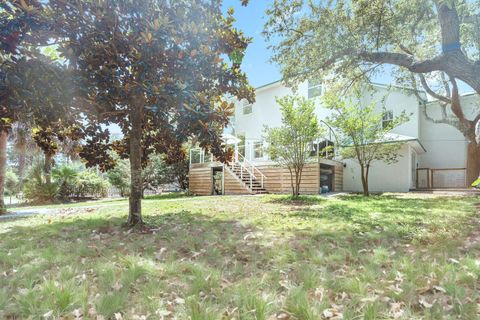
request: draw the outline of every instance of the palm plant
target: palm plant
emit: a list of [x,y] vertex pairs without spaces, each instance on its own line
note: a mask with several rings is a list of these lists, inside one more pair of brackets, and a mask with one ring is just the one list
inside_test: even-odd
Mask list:
[[78,174],[77,170],[73,167],[69,165],[63,165],[62,167],[56,168],[51,172],[55,180],[59,187],[59,195],[62,199],[66,199],[72,194],[74,186],[74,182],[76,181]]
[[15,152],[17,155],[17,173],[19,180],[20,187],[22,186],[27,166],[32,162],[33,156],[38,154],[40,151],[32,138],[31,127],[27,123],[21,122],[17,122],[12,125],[10,138]]

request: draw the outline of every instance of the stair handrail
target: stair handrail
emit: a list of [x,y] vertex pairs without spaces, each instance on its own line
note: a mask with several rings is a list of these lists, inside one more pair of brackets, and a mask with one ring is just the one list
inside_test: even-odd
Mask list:
[[[238,163],[241,167],[245,167],[246,171],[250,174],[250,186],[252,186],[252,176],[256,181],[257,179],[255,172],[256,171],[260,174],[261,178],[261,187],[264,188],[264,182],[267,178],[253,163],[246,159],[243,155],[238,152],[237,152],[235,156],[236,156],[236,163]],[[239,156],[241,160],[242,158],[243,163],[239,161]],[[248,165],[252,169],[250,170],[248,169]],[[244,164],[246,163],[247,165]]]

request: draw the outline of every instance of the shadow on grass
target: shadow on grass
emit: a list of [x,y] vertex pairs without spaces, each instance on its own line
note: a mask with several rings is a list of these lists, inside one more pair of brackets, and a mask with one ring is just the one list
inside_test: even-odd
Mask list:
[[[423,232],[431,224],[431,220],[435,217],[433,210],[437,210],[443,214],[456,210],[451,205],[452,198],[407,199],[392,195],[375,196],[367,197],[352,195],[338,197],[340,201],[326,202],[325,205],[319,208],[309,207],[298,207],[276,213],[278,215],[285,217],[293,217],[307,220],[316,219],[324,223],[343,225],[355,234],[360,234],[372,232],[376,234],[376,237],[394,237],[404,239],[411,239]],[[457,222],[461,222],[463,218],[459,217]]]
[[327,200],[326,199],[320,196],[311,196],[301,195],[297,197],[293,197],[292,195],[280,195],[282,196],[267,197],[265,201],[276,204],[283,204],[295,206],[309,206],[323,203]]
[[157,195],[145,196],[143,200],[155,200],[174,199],[185,198],[190,197],[194,197],[184,192],[172,192],[170,193],[161,194]]

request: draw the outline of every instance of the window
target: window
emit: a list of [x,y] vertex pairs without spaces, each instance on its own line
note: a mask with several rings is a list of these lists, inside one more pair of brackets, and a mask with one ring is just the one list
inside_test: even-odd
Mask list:
[[244,102],[243,100],[243,113],[244,115],[249,114],[251,114],[253,110],[252,109],[252,104],[245,100]]
[[311,99],[320,96],[322,93],[322,86],[321,81],[317,79],[318,80],[312,80],[308,81],[308,99]]
[[313,143],[311,148],[310,155],[312,157],[316,157],[317,155],[321,158],[329,159],[333,159],[335,155],[335,146],[333,142],[329,140],[326,139],[318,143]]
[[263,158],[264,154],[263,142],[255,142],[254,145],[254,159]]
[[390,111],[384,111],[382,119],[382,128],[387,128],[391,126],[393,122],[393,111],[389,110]]
[[247,155],[245,154],[246,148],[246,141],[245,134],[243,133],[238,133],[237,136],[241,141],[238,144],[238,151],[240,155],[245,157]]

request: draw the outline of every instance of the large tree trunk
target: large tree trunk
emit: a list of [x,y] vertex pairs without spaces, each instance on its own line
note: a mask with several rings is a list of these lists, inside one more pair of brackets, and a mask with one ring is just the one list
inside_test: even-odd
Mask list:
[[23,187],[24,179],[26,164],[26,155],[25,150],[23,150],[19,152],[18,159],[18,171],[19,185],[20,189]]
[[142,162],[142,140],[141,142],[142,135],[143,105],[139,103],[134,103],[136,104],[130,108],[130,118],[131,130],[129,135],[130,155],[131,182],[131,186],[129,202],[129,214],[127,224],[131,226],[139,225],[143,224],[143,221],[141,211],[141,201],[143,193]]
[[7,149],[7,145],[8,133],[5,131],[1,131],[0,134],[0,214],[2,214],[6,213],[6,209],[4,201],[5,181],[6,175],[6,171]]
[[476,141],[472,141],[468,143],[467,156],[467,170],[466,174],[467,182],[467,186],[470,186],[474,180],[475,181],[480,175],[480,144],[477,144]]

